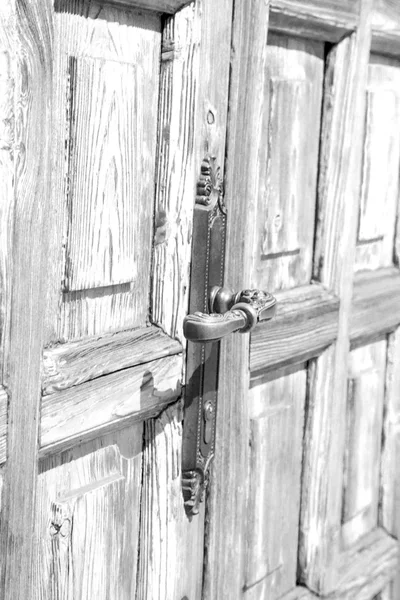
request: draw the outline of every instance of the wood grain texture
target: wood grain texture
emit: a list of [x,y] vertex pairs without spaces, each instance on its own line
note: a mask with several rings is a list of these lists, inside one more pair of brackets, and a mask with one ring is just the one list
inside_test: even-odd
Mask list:
[[70,447],[83,439],[92,438],[102,432],[120,428],[132,421],[141,421],[157,414],[167,405],[175,401],[180,394],[181,386],[182,356],[176,355],[151,362],[111,374],[63,391],[43,397],[41,409],[40,442],[41,454],[48,454],[61,448]]
[[6,461],[7,453],[7,429],[8,401],[8,397],[7,393],[5,389],[0,387],[0,465]]
[[360,5],[360,21],[357,31],[332,48],[327,57],[318,192],[318,212],[314,278],[338,296],[340,300],[338,335],[336,345],[325,351],[312,366],[309,382],[310,387],[305,439],[302,506],[301,510],[299,555],[300,567],[300,580],[312,590],[325,595],[336,589],[339,548],[344,441],[344,422],[347,379],[347,362],[349,347],[349,329],[348,320],[350,313],[357,218],[358,193],[360,182],[362,151],[362,138],[365,110],[365,91],[367,83],[372,5],[371,0],[363,0]]
[[[398,465],[400,458],[400,329],[398,328],[388,339],[387,368],[386,375],[384,423],[383,428],[380,496],[381,499],[379,520],[382,526],[387,532],[398,539],[400,531],[400,513],[399,509],[400,487],[400,481]],[[387,590],[383,591],[381,600],[395,600],[400,594],[400,574],[397,568],[396,577]]]
[[387,340],[381,340],[370,345],[359,348],[350,353],[349,366],[346,423],[346,438],[344,466],[342,517],[342,529],[341,533],[343,546],[349,548],[363,536],[377,527],[378,521],[379,483],[381,455],[382,424],[384,404]]
[[182,406],[179,402],[165,411],[156,419],[146,422],[144,438],[143,471],[144,475],[142,492],[140,550],[138,574],[137,600],[146,600],[150,598],[156,600],[190,598],[196,599],[201,597],[202,578],[201,573],[204,528],[204,510],[190,522],[184,511],[181,486]]
[[[250,258],[252,241],[255,234],[255,216],[253,199],[257,198],[259,193],[259,152],[262,141],[259,117],[263,112],[265,97],[267,54],[266,47],[269,11],[269,2],[249,0],[245,2],[236,2],[234,7],[229,119],[228,126],[226,188],[226,201],[229,217],[227,239],[225,281],[234,289],[244,289],[249,285],[251,266]],[[216,438],[215,462],[211,477],[210,492],[206,520],[207,546],[205,564],[203,596],[205,600],[227,597],[236,598],[242,594],[244,575],[245,517],[246,513],[249,425],[247,397],[250,377],[248,365],[249,347],[248,336],[232,336],[221,344],[220,374]],[[249,243],[238,244],[238,240],[243,240],[243,231]]]
[[131,600],[135,596],[137,568],[142,470],[143,425],[139,424],[125,430],[49,458],[41,462],[37,488],[37,516],[35,520],[34,555],[34,574],[30,599],[35,600],[59,600],[67,598],[87,598]]
[[350,333],[351,343],[353,347],[366,344],[373,339],[395,330],[400,323],[400,307],[399,303],[400,291],[400,271],[388,268],[372,272],[359,272],[355,278],[350,323]]
[[373,28],[372,47],[373,51],[392,56],[400,57],[400,11],[399,6],[396,0],[376,0],[374,4],[373,21]]
[[46,395],[61,391],[102,376],[134,366],[138,364],[143,364],[167,356],[175,355],[182,352],[182,346],[176,341],[171,339],[155,327],[148,327],[106,336],[100,338],[68,343],[44,349],[43,361],[42,394]]
[[337,1],[327,0],[271,0],[270,29],[288,34],[337,43],[347,33],[355,29],[358,23],[359,0],[341,0]]
[[324,64],[324,52],[322,43],[270,34],[268,38],[266,76],[264,95],[265,99],[261,125],[263,138],[261,148],[259,186],[262,191],[259,195],[256,209],[258,226],[257,236],[254,240],[252,286],[273,291],[308,284],[311,280],[314,226],[320,122],[316,115],[320,115]]
[[12,252],[13,227],[12,223],[14,206],[14,189],[13,185],[15,165],[14,161],[15,157],[14,149],[15,141],[15,108],[14,103],[15,81],[13,75],[13,59],[10,53],[10,49],[5,40],[1,40],[0,45],[0,179],[1,183],[0,190],[0,278],[1,285],[0,306],[0,371],[2,375],[5,364],[9,335],[11,294]]
[[393,253],[395,226],[399,195],[400,137],[399,131],[400,127],[400,62],[390,61],[374,56],[369,67],[369,76],[367,92],[367,105],[364,144],[363,169],[358,237],[355,270],[380,268],[393,265]]
[[188,309],[194,193],[203,160],[207,154],[214,156],[223,178],[229,77],[229,54],[231,19],[231,0],[223,0],[218,3],[218,9],[205,1],[199,8],[204,12],[201,20],[196,16],[198,8],[194,3],[166,24],[163,33],[163,41],[159,114],[159,131],[157,169],[155,234],[154,245],[152,303],[152,321],[164,329],[167,333],[183,342],[182,323]]
[[30,2],[5,0],[0,6],[0,37],[2,44],[12,59],[12,70],[15,84],[14,95],[15,117],[13,150],[16,167],[13,180],[14,216],[12,294],[12,304],[9,346],[9,356],[13,358],[6,365],[4,382],[9,392],[9,419],[7,469],[4,483],[1,528],[1,563],[0,586],[5,600],[18,597],[27,598],[31,592],[32,539],[35,498],[40,392],[40,366],[43,343],[44,322],[46,311],[46,286],[51,258],[48,239],[53,226],[53,216],[51,185],[52,119],[51,111],[52,37],[51,2],[34,0]]
[[194,195],[197,169],[201,163],[196,164],[195,140],[198,79],[199,75],[201,39],[201,22],[193,2],[189,7],[180,12],[176,17],[167,21],[163,31],[161,68],[160,75],[159,127],[156,184],[156,201],[155,230],[152,273],[152,321],[163,329],[170,335],[183,341],[182,325],[183,317],[187,313],[189,286],[191,251],[191,237]]
[[53,204],[58,222],[51,235],[53,257],[49,301],[47,342],[67,341],[145,325],[148,318],[149,306],[152,216],[153,212],[155,153],[157,124],[154,118],[157,109],[161,28],[160,15],[97,2],[75,2],[71,0],[63,3],[55,13],[54,78],[53,99],[54,126],[53,147]]
[[258,326],[251,335],[250,354],[250,362],[251,376],[254,381],[260,373],[285,365],[302,362],[316,356],[336,339],[338,324],[339,299],[318,285],[311,285],[298,288],[276,294],[277,302],[277,310],[275,318],[267,324]]
[[333,600],[372,600],[390,581],[394,577],[398,563],[399,556],[398,545],[396,541],[381,529],[377,529],[365,537],[361,542],[342,554],[338,571],[339,575],[337,590],[329,598]]
[[281,598],[296,585],[298,523],[300,503],[300,490],[305,397],[306,393],[306,370],[302,369],[290,374],[284,371],[276,374],[277,378],[254,388],[249,392],[250,415],[249,462],[247,479],[249,484],[246,520],[247,529],[246,562],[244,585],[244,598],[255,599],[266,598],[273,600]]
[[150,61],[129,64],[84,57],[69,57],[66,79],[68,83],[67,129],[69,133],[66,142],[68,146],[67,200],[68,210],[67,240],[64,285],[65,291],[76,291],[127,283],[132,283],[138,295],[142,294],[145,305],[141,311],[147,313],[147,290],[149,285],[151,246],[152,211],[151,198],[154,185],[155,124],[154,117],[158,88],[157,74],[158,69],[157,57],[153,51]]
[[[190,0],[109,0],[109,4],[123,5],[129,7],[134,7],[146,9],[150,11],[156,11],[162,13],[172,14],[185,6],[185,5],[190,4]],[[62,8],[64,4],[68,4],[67,0],[55,0],[60,4]],[[74,0],[76,4],[84,2],[84,0]]]

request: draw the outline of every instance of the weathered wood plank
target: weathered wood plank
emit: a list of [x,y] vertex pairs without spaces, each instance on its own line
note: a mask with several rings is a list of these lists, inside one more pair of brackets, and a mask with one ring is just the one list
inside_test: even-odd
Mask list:
[[268,40],[264,95],[265,101],[260,125],[263,142],[260,148],[260,161],[259,184],[262,191],[257,198],[257,234],[254,239],[252,286],[273,291],[308,284],[311,279],[320,123],[316,115],[320,116],[324,66],[324,47],[322,43],[285,36],[270,34]]
[[132,283],[145,304],[141,311],[147,314],[147,292],[149,286],[151,247],[152,207],[149,201],[154,187],[154,162],[156,131],[153,115],[156,108],[158,63],[156,54],[152,53],[153,61],[131,64],[85,57],[69,57],[66,77],[68,102],[67,110],[68,178],[67,197],[68,223],[64,281],[64,291],[77,291],[128,283]]
[[332,343],[336,338],[338,327],[339,299],[318,285],[312,285],[298,288],[276,294],[277,302],[277,311],[274,320],[265,325],[259,325],[251,336],[250,353],[250,366],[252,379],[256,378],[258,373],[274,369],[284,365],[302,362],[316,356]]
[[52,600],[64,598],[87,598],[131,600],[135,596],[137,569],[142,471],[143,423],[129,428],[41,461],[38,479],[34,543],[34,574],[30,599],[35,600]]
[[197,99],[198,80],[200,63],[201,33],[200,23],[196,16],[195,7],[193,3],[174,18],[167,21],[163,30],[160,81],[159,124],[155,210],[155,230],[153,255],[152,304],[151,319],[170,335],[183,341],[182,323],[188,307],[191,248],[191,238],[195,181],[202,161],[196,162],[197,157],[195,143]]
[[373,30],[372,45],[372,51],[392,56],[400,57],[400,9],[397,0],[376,0],[374,4],[373,21],[372,26]]
[[387,585],[394,576],[398,565],[399,553],[397,542],[380,528],[363,538],[361,542],[342,554],[338,571],[339,576],[337,590],[328,598],[334,600],[371,600]]
[[70,447],[81,439],[92,438],[106,431],[123,427],[127,422],[143,420],[157,414],[167,405],[176,400],[180,393],[181,389],[182,355],[171,356],[111,374],[63,391],[43,397],[41,411],[40,437],[41,455],[48,454],[61,448]]
[[[232,0],[219,0],[218,5],[212,0],[198,0],[165,23],[162,55],[159,124],[159,148],[156,196],[156,227],[153,269],[152,320],[172,336],[182,340],[182,322],[188,306],[189,281],[194,193],[203,160],[207,154],[214,156],[223,177],[228,99],[230,54],[231,50]],[[150,424],[148,463],[161,478],[168,477],[168,484],[158,486],[156,476],[148,480],[143,515],[150,527],[144,526],[141,544],[143,551],[140,561],[143,583],[138,594],[140,600],[147,598],[162,600],[166,597],[166,589],[171,591],[171,598],[196,598],[201,596],[204,554],[204,503],[199,515],[190,522],[183,512],[180,478],[172,482],[168,474],[175,469],[174,464],[180,464],[181,436],[171,417],[165,417],[171,420],[171,424],[160,422],[153,425],[156,432],[163,426],[166,430],[164,442],[162,431],[156,436],[162,439],[156,443]],[[164,530],[177,542],[175,557],[164,542]],[[163,443],[168,443],[168,464],[161,460]],[[167,524],[160,524],[159,513],[168,519]],[[155,547],[157,553],[149,562],[149,554]],[[170,490],[171,499],[164,497],[164,490]],[[175,582],[171,580],[171,572],[175,572]]]
[[370,62],[367,95],[367,105],[364,140],[363,167],[359,224],[355,269],[375,269],[393,265],[393,250],[399,193],[400,143],[400,62],[379,57],[373,55]]
[[337,1],[329,0],[271,0],[270,25],[271,29],[285,33],[323,41],[338,42],[343,36],[356,28],[358,23],[359,0],[341,0]]
[[352,308],[350,319],[350,336],[352,346],[364,345],[373,339],[395,330],[400,323],[400,271],[388,268],[372,272],[361,272],[355,275]]
[[1,285],[0,306],[0,371],[2,375],[6,360],[7,347],[9,336],[11,292],[12,250],[13,227],[12,223],[14,207],[14,188],[13,183],[15,163],[14,143],[15,139],[15,108],[14,103],[15,81],[13,75],[13,58],[10,54],[10,47],[3,38],[0,42],[0,174],[0,276]]
[[335,347],[328,349],[312,364],[309,379],[310,388],[305,437],[302,508],[300,521],[299,568],[300,581],[306,584],[308,588],[323,595],[336,590],[342,495],[344,437],[344,423],[347,381],[347,362],[349,347],[349,318],[351,306],[353,271],[362,153],[362,136],[364,121],[370,40],[371,0],[362,0],[360,4],[360,19],[357,31],[332,48],[327,56],[321,149],[320,154],[318,214],[314,278],[340,298],[338,335]]
[[100,338],[67,343],[44,349],[43,355],[43,367],[42,390],[43,395],[51,394],[126,368],[145,363],[167,356],[174,355],[182,352],[182,347],[179,342],[164,334],[157,327],[149,327],[105,336]]
[[[400,458],[400,328],[398,328],[388,339],[387,367],[386,374],[384,423],[383,428],[380,496],[380,523],[387,532],[398,539],[400,532],[400,515],[398,501],[400,494],[400,479],[398,466]],[[381,600],[394,600],[400,596],[400,573],[398,568],[396,577],[387,590],[383,592]]]
[[8,398],[7,393],[5,389],[0,387],[0,465],[6,461],[7,451],[7,424],[8,402]]
[[378,524],[379,482],[383,411],[385,388],[386,354],[387,346],[386,339],[354,350],[350,353],[349,364],[346,427],[346,439],[344,467],[342,518],[342,527],[341,534],[343,547],[348,548],[358,541],[362,536],[376,528]]
[[182,404],[178,403],[164,411],[158,418],[146,422],[144,438],[143,473],[144,473],[141,512],[140,554],[138,568],[139,583],[136,596],[138,600],[174,598],[200,598],[202,583],[200,567],[200,576],[193,577],[195,560],[199,562],[196,569],[202,564],[204,525],[204,514],[203,509],[190,523],[185,512],[182,498],[181,479],[182,419],[183,415]]
[[285,370],[275,373],[275,378],[252,389],[249,393],[247,400],[250,406],[249,471],[247,477],[249,484],[247,508],[247,543],[243,550],[246,555],[244,587],[244,598],[257,600],[261,598],[276,600],[296,586],[298,526],[300,502],[300,489],[305,398],[307,373],[304,367],[290,373]]
[[13,152],[16,166],[13,183],[14,207],[13,225],[14,229],[13,243],[12,304],[9,334],[9,356],[13,358],[5,367],[5,384],[10,394],[8,444],[6,477],[4,483],[1,528],[1,563],[0,586],[4,600],[29,597],[31,589],[33,515],[35,503],[40,392],[40,366],[43,344],[43,333],[46,310],[46,284],[49,273],[49,262],[54,259],[49,252],[49,233],[52,229],[54,216],[51,187],[52,127],[51,103],[52,47],[52,3],[46,0],[26,2],[6,0],[0,5],[0,39],[10,58],[15,85],[14,101],[15,115]]
[[[269,1],[248,0],[234,3],[233,34],[231,64],[230,106],[228,126],[226,189],[226,201],[229,217],[227,240],[225,280],[234,289],[245,289],[250,283],[252,239],[255,234],[256,224],[253,201],[261,192],[259,185],[259,171],[264,165],[259,162],[261,145],[260,116],[263,112],[265,97],[266,71],[266,46],[269,12]],[[232,336],[221,344],[220,374],[216,438],[215,464],[211,476],[210,493],[208,505],[204,584],[203,596],[205,600],[241,597],[243,586],[246,511],[249,425],[247,398],[250,378],[248,362],[249,350],[249,336]],[[244,232],[249,243],[238,243],[243,237]]]
[[55,12],[55,40],[53,52],[54,82],[52,99],[54,122],[52,145],[54,158],[53,175],[53,208],[57,221],[51,236],[52,269],[47,321],[47,343],[70,340],[146,325],[149,311],[151,237],[155,175],[156,118],[159,84],[159,69],[161,30],[161,15],[107,3],[66,0]]

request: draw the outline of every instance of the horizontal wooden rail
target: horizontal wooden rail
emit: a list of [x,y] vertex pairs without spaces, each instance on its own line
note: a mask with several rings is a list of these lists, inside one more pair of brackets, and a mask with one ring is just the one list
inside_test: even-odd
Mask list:
[[375,598],[390,582],[396,574],[399,556],[398,542],[381,529],[377,529],[364,537],[357,545],[342,554],[340,558],[341,563],[338,570],[339,580],[337,589],[331,598],[355,600],[363,598]]
[[[173,14],[181,8],[190,3],[191,0],[107,0],[107,4],[113,4],[117,6],[144,9],[155,12],[170,14]],[[66,0],[56,0],[56,9],[60,12],[68,12],[71,10],[70,5]]]
[[400,15],[398,2],[395,0],[376,0],[372,20],[372,52],[388,55],[400,58],[400,36],[399,23]]
[[400,270],[390,268],[376,271],[358,273],[355,278],[350,325],[350,334],[352,347],[363,345],[396,329],[400,324]]
[[176,355],[167,357],[117,372],[47,396],[42,397],[40,435],[41,456],[68,448],[82,441],[91,439],[115,429],[121,428],[131,423],[155,416],[179,397],[181,391],[182,355]]
[[156,327],[152,326],[105,336],[98,339],[92,339],[62,344],[45,349],[43,359],[43,374],[42,385],[43,395],[51,394],[120,370],[167,356],[171,356],[182,352],[182,345],[177,341],[172,339]]
[[319,354],[337,338],[339,300],[318,285],[310,285],[277,294],[277,313],[275,319],[264,325],[259,325],[255,330],[251,338],[250,353],[250,367],[252,379],[257,378],[259,373],[277,369],[282,366],[303,362]]
[[350,2],[346,0],[272,0],[270,15],[270,29],[280,32],[334,43],[339,41],[345,34],[357,29],[359,7],[357,2]]

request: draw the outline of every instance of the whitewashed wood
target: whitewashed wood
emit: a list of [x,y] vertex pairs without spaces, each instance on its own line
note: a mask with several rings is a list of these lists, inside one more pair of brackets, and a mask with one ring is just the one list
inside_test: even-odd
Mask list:
[[1,527],[1,560],[0,586],[4,600],[29,597],[31,590],[32,539],[35,498],[34,488],[36,480],[40,390],[40,365],[43,343],[43,332],[46,309],[46,284],[49,273],[50,256],[48,238],[53,225],[51,182],[52,123],[51,104],[52,27],[50,2],[33,0],[30,4],[5,0],[0,6],[0,39],[12,62],[12,71],[15,85],[14,92],[15,122],[12,126],[14,133],[13,153],[16,166],[13,183],[14,211],[12,297],[8,347],[11,360],[3,371],[7,374],[5,382],[9,395],[9,423],[6,478],[4,482]]
[[400,323],[400,307],[399,303],[400,291],[400,273],[397,269],[389,268],[371,272],[367,271],[360,272],[355,276],[350,323],[350,336],[352,347],[365,344],[386,333],[394,331]]
[[41,408],[40,439],[41,454],[48,454],[61,448],[70,447],[83,439],[96,437],[100,433],[121,427],[134,420],[143,420],[157,414],[167,405],[175,401],[180,394],[181,389],[182,355],[175,355],[107,375],[60,392],[43,397]]
[[214,156],[223,176],[226,128],[230,26],[231,0],[224,0],[218,3],[218,10],[204,2],[200,7],[204,13],[201,30],[199,19],[195,19],[195,4],[191,5],[179,14],[179,19],[168,21],[163,32],[163,41],[159,114],[159,132],[157,170],[155,236],[154,241],[152,307],[152,320],[171,336],[183,341],[182,324],[188,308],[192,226],[192,220],[196,185],[203,160],[207,154]]
[[380,528],[368,535],[357,545],[342,554],[338,571],[339,575],[337,589],[329,598],[336,600],[371,600],[388,584],[395,574],[399,557],[398,545],[396,541]]
[[338,43],[343,36],[356,28],[358,20],[359,0],[271,0],[270,27],[276,31],[293,35],[298,35],[308,38]]
[[[387,367],[386,376],[384,427],[382,441],[381,485],[380,490],[381,501],[380,506],[380,522],[384,529],[394,536],[398,538],[400,529],[400,514],[398,504],[400,486],[399,471],[398,467],[400,456],[400,340],[400,329],[397,329],[388,339]],[[382,600],[393,600],[400,595],[400,573],[397,569],[396,578],[382,595]]]
[[67,598],[87,598],[131,600],[135,595],[138,551],[142,465],[143,424],[138,424],[128,429],[79,447],[41,462],[37,488],[37,516],[35,520],[34,555],[34,575],[30,598],[37,600],[59,600]]
[[318,285],[303,286],[287,291],[275,294],[277,301],[276,315],[273,320],[264,325],[260,324],[251,335],[250,352],[250,365],[252,381],[254,383],[259,374],[269,370],[293,363],[298,363],[318,355],[336,339],[338,323],[339,299]]
[[349,363],[344,470],[342,517],[342,542],[344,547],[350,547],[364,535],[378,526],[379,483],[383,412],[385,389],[386,356],[387,344],[385,339],[370,345],[353,350],[349,357]]
[[11,296],[12,242],[13,231],[12,222],[14,206],[14,195],[13,180],[14,174],[15,110],[14,101],[15,81],[13,75],[13,59],[10,53],[10,49],[5,38],[0,41],[0,182],[0,277],[1,285],[0,308],[1,325],[0,330],[0,372],[3,373],[6,357],[6,349],[9,337],[10,309]]
[[316,115],[320,115],[323,77],[323,44],[314,42],[270,34],[268,38],[264,109],[262,115],[262,137],[259,179],[260,192],[256,208],[258,227],[257,235],[254,240],[251,286],[273,291],[307,284],[311,279],[319,139],[320,123]]
[[157,419],[145,423],[143,466],[144,477],[141,504],[140,552],[138,567],[138,575],[137,600],[146,600],[150,598],[157,600],[181,598],[200,598],[202,585],[201,568],[203,552],[204,514],[203,509],[198,516],[190,522],[185,513],[182,500],[181,473],[182,405],[179,403],[165,410]]
[[304,412],[306,389],[306,370],[303,368],[292,373],[283,370],[272,375],[271,381],[259,385],[250,391],[247,400],[250,406],[249,413],[250,420],[249,461],[247,479],[249,483],[246,524],[247,528],[245,552],[246,560],[244,587],[244,598],[277,600],[296,585],[298,524],[300,503],[300,490]]
[[[229,338],[222,343],[216,437],[215,463],[212,471],[206,528],[207,538],[203,596],[205,600],[227,597],[234,598],[242,595],[243,583],[247,484],[249,424],[247,397],[250,382],[248,361],[249,351],[248,335]],[[269,11],[269,2],[250,1],[236,2],[234,6],[230,96],[230,116],[228,124],[226,187],[225,198],[230,217],[227,238],[225,281],[234,289],[244,289],[250,285],[250,244],[237,242],[239,240],[252,241],[255,231],[254,201],[260,192],[258,172],[263,164],[259,162],[259,152],[261,141],[260,117],[264,110],[266,76],[266,45]]]
[[170,335],[183,341],[182,324],[183,317],[187,313],[191,254],[191,235],[195,182],[201,162],[196,162],[195,142],[197,98],[196,93],[200,63],[201,25],[193,3],[175,18],[167,21],[163,31],[160,80],[159,127],[156,185],[155,226],[153,259],[152,302],[152,320]]
[[299,551],[300,579],[312,590],[324,594],[335,590],[337,582],[343,465],[345,400],[346,396],[349,318],[352,292],[352,276],[356,237],[358,193],[360,182],[362,150],[362,135],[365,111],[365,91],[367,82],[372,1],[362,0],[359,26],[356,32],[333,48],[327,57],[319,184],[319,211],[316,243],[314,277],[340,298],[339,325],[336,347],[326,350],[312,367],[310,379],[309,409],[307,415],[303,477],[303,493],[300,526],[301,530]]
[[7,428],[8,398],[6,390],[4,388],[0,388],[0,465],[6,461],[7,451]]
[[[159,15],[97,2],[78,4],[68,0],[55,15],[54,74],[53,205],[58,219],[57,226],[52,233],[52,248],[53,258],[48,319],[47,342],[64,341],[145,325],[148,318],[148,298],[150,287],[151,234],[153,207],[157,101],[158,93],[161,24]],[[65,282],[72,290],[62,292]],[[109,175],[112,171],[117,174],[117,181]],[[102,91],[100,100],[95,88]],[[139,259],[142,252],[145,259],[143,263]]]
[[68,101],[67,109],[68,119],[66,125],[68,133],[67,196],[68,218],[64,284],[65,291],[77,291],[132,282],[137,294],[144,294],[149,285],[152,217],[151,197],[154,183],[155,124],[153,118],[157,96],[157,57],[152,53],[154,63],[137,60],[134,65],[85,57],[69,57],[66,77]]
[[393,61],[388,66],[387,61],[374,57],[373,63],[369,65],[369,74],[363,160],[363,172],[358,236],[355,269],[374,269],[391,265],[393,261],[393,246],[395,231],[395,219],[397,211],[399,195],[400,137],[399,131],[400,127],[400,64]]
[[72,387],[110,373],[155,360],[165,356],[174,355],[182,352],[182,347],[179,342],[165,335],[157,327],[148,327],[101,337],[101,338],[68,343],[44,349],[43,360],[42,394],[46,395]]
[[373,30],[372,47],[375,52],[379,52],[383,54],[400,57],[400,27],[399,29],[400,13],[399,6],[396,0],[375,0],[374,4],[373,21]]

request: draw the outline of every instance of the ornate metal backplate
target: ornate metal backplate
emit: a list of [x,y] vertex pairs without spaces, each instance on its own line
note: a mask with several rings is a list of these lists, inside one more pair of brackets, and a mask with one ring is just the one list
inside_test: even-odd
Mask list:
[[[197,514],[207,486],[210,465],[214,452],[220,341],[201,344],[188,342],[187,357],[187,377],[185,397],[185,410],[183,434],[182,484],[186,513],[191,516]],[[196,204],[194,211],[191,282],[189,312],[208,312],[208,300],[211,287],[223,285],[225,245],[226,211],[223,201],[223,188],[219,168],[214,157],[206,156],[201,166],[201,172],[197,186]]]

